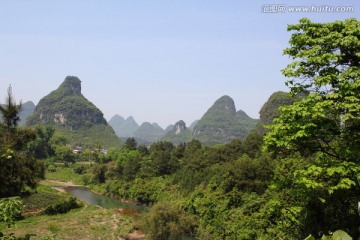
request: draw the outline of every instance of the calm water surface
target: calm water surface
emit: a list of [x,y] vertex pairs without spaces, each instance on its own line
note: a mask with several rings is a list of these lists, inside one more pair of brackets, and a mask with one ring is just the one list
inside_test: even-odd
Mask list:
[[93,205],[97,205],[106,208],[116,208],[133,209],[139,211],[140,211],[144,210],[144,206],[140,206],[136,205],[128,204],[118,200],[92,192],[91,190],[86,187],[74,186],[70,186],[68,187],[64,187],[64,190],[68,193],[85,202],[88,204]]

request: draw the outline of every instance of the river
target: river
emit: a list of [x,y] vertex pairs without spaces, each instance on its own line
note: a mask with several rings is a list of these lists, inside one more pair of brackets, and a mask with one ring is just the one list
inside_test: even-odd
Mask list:
[[64,191],[85,202],[90,205],[95,205],[100,206],[106,208],[115,208],[130,209],[135,210],[139,212],[143,211],[145,208],[144,206],[126,203],[119,200],[102,195],[92,192],[89,188],[82,186],[67,186],[65,187],[61,187]]
[[[122,209],[123,213],[127,215],[134,216],[134,217],[139,216],[140,212],[144,211],[146,207],[142,205],[137,205],[125,203],[121,201],[102,195],[92,192],[89,188],[82,186],[67,186],[65,187],[61,187],[64,191],[87,203],[87,204],[100,206],[106,208],[115,208]],[[195,238],[185,237],[185,236],[180,239],[185,240],[195,240]],[[144,239],[142,237],[137,239]]]

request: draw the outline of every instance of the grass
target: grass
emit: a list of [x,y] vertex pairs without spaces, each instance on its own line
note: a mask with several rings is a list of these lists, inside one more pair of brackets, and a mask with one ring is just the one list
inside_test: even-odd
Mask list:
[[42,210],[48,206],[58,201],[63,200],[69,197],[68,195],[53,189],[49,186],[43,185],[39,185],[37,189],[37,192],[27,197],[22,198],[23,204],[23,215],[32,215]]
[[52,234],[57,233],[61,230],[59,226],[55,224],[52,224],[52,223],[48,225],[47,229],[52,233],[54,233]]
[[62,214],[51,216],[43,215],[30,217],[17,222],[15,227],[3,231],[7,234],[13,233],[17,236],[24,235],[28,233],[36,234],[36,236],[30,239],[41,239],[45,236],[50,236],[55,235],[57,239],[104,239],[119,239],[125,236],[134,230],[133,220],[129,217],[122,215],[114,209],[105,209],[98,207],[85,205],[83,208],[72,211],[66,214]]
[[70,181],[74,183],[75,184],[82,185],[84,184],[83,179],[83,175],[77,174],[74,172],[73,168],[67,167],[56,167],[56,171],[52,172],[47,171],[46,174],[46,178],[47,180],[51,180],[66,181],[64,182]]

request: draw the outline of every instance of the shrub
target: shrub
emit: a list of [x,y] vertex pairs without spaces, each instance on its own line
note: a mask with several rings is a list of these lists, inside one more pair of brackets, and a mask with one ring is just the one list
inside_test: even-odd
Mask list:
[[2,221],[6,222],[7,226],[10,227],[15,224],[15,220],[21,216],[22,203],[20,199],[17,197],[14,197],[10,198],[4,198],[0,199],[0,221]]
[[85,171],[85,166],[83,165],[76,165],[75,167],[74,165],[73,171],[74,169],[74,173],[81,174],[83,174]]
[[81,206],[82,205],[77,202],[75,197],[70,197],[69,199],[57,202],[57,203],[51,205],[44,210],[45,214],[52,215],[57,214],[61,214],[66,213],[73,209],[75,209],[81,207]]
[[56,172],[56,167],[52,164],[48,166],[47,169],[49,172]]
[[195,233],[196,226],[194,217],[187,213],[175,204],[170,203],[166,202],[162,202],[155,204],[145,216],[143,223],[143,227],[147,235],[147,239],[152,240],[177,240],[187,236],[193,236]]

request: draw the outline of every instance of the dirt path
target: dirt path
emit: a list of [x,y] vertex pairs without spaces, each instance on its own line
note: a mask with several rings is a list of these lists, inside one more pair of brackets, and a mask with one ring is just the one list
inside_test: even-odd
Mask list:
[[76,186],[83,186],[81,185],[77,185],[70,181],[66,181],[50,180],[44,180],[41,182],[45,185],[51,185],[52,188],[58,191],[65,193],[67,193],[64,189],[63,187]]
[[65,181],[51,180],[44,180],[43,182],[47,183],[46,182],[53,184],[56,184],[62,186],[83,186],[81,185],[77,185],[70,181],[66,181],[65,183]]
[[128,234],[127,237],[131,240],[143,240],[145,238],[145,234],[142,232],[138,230],[137,230],[133,231],[134,232]]

